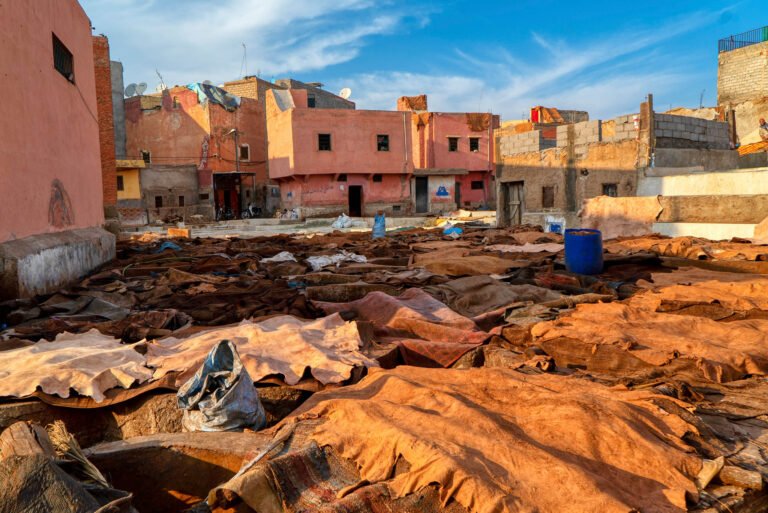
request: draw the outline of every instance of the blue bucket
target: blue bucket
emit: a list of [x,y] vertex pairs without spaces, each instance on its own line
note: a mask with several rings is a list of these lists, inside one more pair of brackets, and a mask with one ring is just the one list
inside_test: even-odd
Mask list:
[[602,235],[599,230],[589,229],[566,229],[564,237],[565,247],[565,255],[566,267],[568,271],[579,274],[592,275],[601,273],[603,269],[603,258]]

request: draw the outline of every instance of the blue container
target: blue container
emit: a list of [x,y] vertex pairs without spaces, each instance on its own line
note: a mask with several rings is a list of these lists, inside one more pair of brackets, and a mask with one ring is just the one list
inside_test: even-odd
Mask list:
[[568,271],[579,274],[591,275],[601,273],[603,269],[603,258],[602,235],[599,230],[589,229],[566,229],[564,237],[565,247],[565,255],[566,267]]

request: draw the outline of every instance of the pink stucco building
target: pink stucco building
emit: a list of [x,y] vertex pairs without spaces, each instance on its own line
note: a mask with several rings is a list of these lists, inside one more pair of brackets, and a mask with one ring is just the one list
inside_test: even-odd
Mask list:
[[459,208],[495,207],[494,158],[494,146],[493,129],[500,127],[500,116],[487,113],[445,113],[428,111],[426,95],[412,97],[403,97],[398,100],[397,110],[411,113],[414,166],[414,203],[416,213]]
[[266,99],[269,167],[270,178],[279,183],[283,208],[298,208],[303,217],[333,216],[344,212],[352,216],[371,216],[381,209],[392,216],[411,212],[411,180],[413,173],[413,144],[411,114],[407,112],[308,108],[306,89],[269,90]]
[[36,0],[32,2],[20,1],[0,2],[0,76],[4,85],[0,107],[0,208],[0,297],[25,296],[50,290],[76,278],[114,255],[114,237],[100,228],[104,221],[98,114],[92,38],[90,21],[77,0]]

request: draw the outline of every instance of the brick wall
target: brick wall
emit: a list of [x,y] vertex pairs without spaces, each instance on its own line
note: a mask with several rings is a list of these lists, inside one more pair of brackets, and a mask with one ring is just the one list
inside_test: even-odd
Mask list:
[[103,201],[105,209],[116,206],[117,202],[116,164],[113,113],[112,86],[108,39],[104,36],[93,36],[94,71],[95,75],[97,102],[97,115],[98,119],[102,176]]
[[730,104],[735,104],[768,96],[768,42],[757,44],[728,52],[720,53],[718,57],[718,105],[722,106]]
[[691,117],[657,113],[654,117],[655,121],[655,127],[656,147],[663,148],[721,149],[726,150],[730,148],[728,124],[724,122],[707,120]]

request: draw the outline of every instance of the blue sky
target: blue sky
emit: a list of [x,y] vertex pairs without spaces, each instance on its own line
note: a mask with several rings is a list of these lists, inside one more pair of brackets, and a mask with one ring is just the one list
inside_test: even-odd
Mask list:
[[152,90],[159,81],[154,69],[158,69],[169,86],[208,79],[218,83],[243,75],[243,42],[247,48],[247,72],[266,79],[292,77],[306,81],[320,81],[332,92],[350,86],[359,108],[393,109],[398,96],[428,93],[431,111],[492,111],[507,119],[524,118],[529,107],[540,104],[566,109],[588,110],[594,119],[635,112],[646,94],[652,91],[658,111],[675,106],[697,106],[703,90],[705,106],[716,104],[717,39],[768,24],[768,11],[763,0],[744,0],[736,2],[674,0],[641,2],[537,0],[450,0],[441,2],[381,0],[80,0],[97,32],[109,36],[113,59],[123,61],[126,83],[145,81]]

